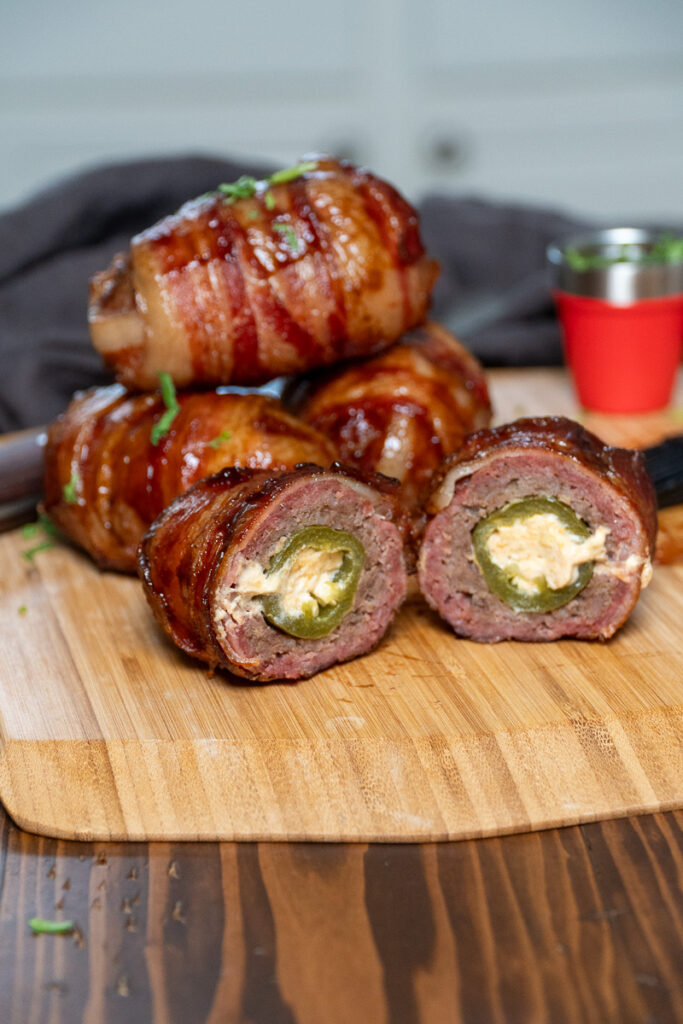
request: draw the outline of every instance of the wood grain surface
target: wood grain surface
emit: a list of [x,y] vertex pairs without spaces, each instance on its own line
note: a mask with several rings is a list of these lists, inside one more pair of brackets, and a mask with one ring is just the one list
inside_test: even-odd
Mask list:
[[[13,819],[28,830],[81,839],[258,839],[393,840],[448,839],[531,829],[683,805],[683,680],[681,671],[682,565],[660,568],[628,625],[608,644],[580,643],[478,645],[456,639],[419,601],[409,603],[378,652],[295,685],[248,686],[207,672],[178,653],[157,632],[136,580],[98,572],[85,557],[61,544],[25,560],[26,541],[16,532],[0,537],[0,794]],[[571,411],[572,396],[562,372],[531,371],[494,375],[494,397],[501,420],[545,409]],[[630,419],[629,444],[655,440]],[[657,436],[673,431],[674,417],[660,414]]]
[[[406,845],[268,844],[81,844],[45,839],[18,832],[0,811],[0,1020],[5,1024],[343,1024],[590,1024],[678,1024],[683,1018],[683,811],[457,844]],[[63,936],[31,935],[27,921],[35,915],[74,920],[74,933]]]

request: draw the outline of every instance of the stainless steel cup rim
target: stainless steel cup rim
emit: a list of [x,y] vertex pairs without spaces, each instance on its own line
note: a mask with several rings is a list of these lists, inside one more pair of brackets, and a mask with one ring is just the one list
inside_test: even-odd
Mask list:
[[636,245],[648,247],[665,232],[641,227],[621,227],[586,232],[559,240],[548,247],[547,258],[553,270],[554,287],[579,296],[598,298],[616,305],[626,306],[640,300],[683,294],[683,263],[664,263],[660,264],[633,262],[613,263],[606,267],[587,270],[575,270],[567,261],[565,253],[568,248],[587,249],[609,256],[616,255],[623,245]]

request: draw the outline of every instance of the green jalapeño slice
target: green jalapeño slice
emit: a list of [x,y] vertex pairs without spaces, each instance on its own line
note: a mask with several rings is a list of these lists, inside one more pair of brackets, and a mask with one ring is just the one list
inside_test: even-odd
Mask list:
[[[550,612],[566,604],[584,589],[592,577],[595,558],[604,551],[604,537],[607,531],[601,528],[594,536],[588,526],[568,505],[554,498],[530,496],[506,505],[479,521],[472,532],[475,558],[490,591],[516,611],[537,613]],[[553,576],[554,562],[564,556],[565,577],[570,581],[553,587],[546,576]],[[535,575],[530,575],[529,566],[536,564]],[[528,552],[519,552],[527,544]],[[504,550],[509,537],[509,548]],[[533,558],[527,560],[530,551]]]
[[321,525],[313,525],[296,531],[271,560],[265,575],[267,581],[278,581],[277,591],[261,596],[263,614],[269,623],[291,636],[304,639],[317,639],[328,635],[344,618],[352,606],[365,558],[364,546],[350,533]]

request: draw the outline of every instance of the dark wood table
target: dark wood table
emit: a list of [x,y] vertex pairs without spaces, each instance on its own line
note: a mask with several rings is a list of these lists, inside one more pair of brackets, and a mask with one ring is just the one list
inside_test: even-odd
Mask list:
[[[167,1024],[246,1022],[250,1024],[458,1024],[597,1022],[660,1024],[683,1021],[683,810],[488,840],[423,845],[79,843],[48,840],[21,832],[0,810],[0,1024]],[[27,921],[34,916],[61,917],[75,921],[72,935],[32,935]]]

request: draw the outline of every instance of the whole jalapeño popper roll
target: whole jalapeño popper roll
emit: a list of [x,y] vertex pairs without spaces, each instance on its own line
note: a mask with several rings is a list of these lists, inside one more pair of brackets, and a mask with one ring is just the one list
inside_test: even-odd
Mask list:
[[187,204],[177,212],[132,239],[129,251],[115,257],[109,269],[95,276],[91,284],[89,318],[92,342],[121,382],[135,391],[154,388],[158,371],[167,371],[179,388],[199,384],[256,385],[274,378],[382,350],[425,316],[439,266],[424,254],[416,211],[392,186],[365,170],[333,159],[317,158],[275,173],[262,182],[245,176]]
[[139,569],[149,603],[160,626],[183,651],[208,663],[253,680],[299,679],[372,650],[381,640],[404,597],[407,579],[404,546],[409,526],[405,511],[396,497],[396,484],[378,476],[365,477],[334,464],[329,471],[310,465],[276,475],[229,468],[201,481],[172,503],[153,524],[140,547]]
[[277,400],[258,394],[224,394],[213,391],[176,393],[171,382],[162,374],[162,392],[131,396],[118,384],[77,395],[65,412],[50,426],[45,454],[45,511],[66,536],[89,553],[101,567],[135,573],[138,544],[151,523],[172,500],[198,480],[228,465],[278,471],[306,461],[329,466],[336,454],[331,442],[286,412]]
[[405,334],[395,346],[378,356],[309,375],[289,384],[282,399],[301,418],[334,441],[341,461],[367,472],[377,471],[400,481],[405,502],[416,506],[428,486],[432,475],[444,457],[460,448],[466,434],[490,423],[491,407],[483,369],[475,357],[441,325],[430,322]]
[[605,445],[578,424],[561,417],[527,419],[472,434],[458,453],[446,459],[437,474],[427,506],[428,521],[421,544],[418,563],[419,586],[427,600],[459,635],[486,642],[512,639],[539,641],[567,637],[607,639],[625,622],[635,605],[641,590],[649,582],[656,535],[656,497],[641,453]]

